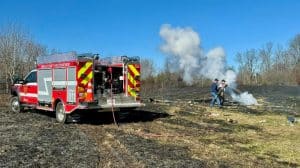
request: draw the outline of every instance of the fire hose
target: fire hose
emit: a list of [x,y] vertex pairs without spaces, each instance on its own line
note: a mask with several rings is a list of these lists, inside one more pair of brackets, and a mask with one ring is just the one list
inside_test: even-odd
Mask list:
[[110,83],[111,89],[110,87],[111,101],[111,109],[114,123],[118,128],[119,126],[116,120],[115,116],[114,112],[115,114],[114,107],[114,103],[113,99],[114,101],[113,94],[113,83],[112,68],[110,67],[109,66],[108,70],[110,74]]

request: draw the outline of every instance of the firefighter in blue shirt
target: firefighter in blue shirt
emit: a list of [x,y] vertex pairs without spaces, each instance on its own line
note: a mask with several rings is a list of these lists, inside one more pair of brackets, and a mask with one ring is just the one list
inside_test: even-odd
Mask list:
[[212,84],[211,87],[211,91],[212,99],[210,105],[212,108],[214,105],[216,101],[217,103],[217,104],[220,108],[222,107],[220,103],[220,100],[218,96],[218,79],[215,79]]

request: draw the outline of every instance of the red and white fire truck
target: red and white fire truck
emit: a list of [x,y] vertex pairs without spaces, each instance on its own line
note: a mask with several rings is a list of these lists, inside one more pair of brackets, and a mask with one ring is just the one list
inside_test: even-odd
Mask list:
[[22,111],[26,107],[56,112],[56,117],[57,121],[62,123],[66,122],[67,117],[76,110],[93,109],[100,111],[114,107],[119,109],[126,108],[136,108],[144,105],[140,100],[140,62],[138,57],[129,57],[125,56],[106,58],[100,59],[98,55],[92,54],[77,54],[73,52],[58,54],[37,57],[37,68],[29,73],[24,80],[20,80],[13,86],[11,91],[12,97],[10,103],[12,111],[17,112]]

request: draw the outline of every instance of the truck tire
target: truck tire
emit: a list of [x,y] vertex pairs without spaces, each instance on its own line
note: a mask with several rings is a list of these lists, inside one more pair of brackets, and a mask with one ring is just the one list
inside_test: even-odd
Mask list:
[[65,113],[65,109],[63,104],[62,102],[58,102],[56,106],[56,110],[55,108],[56,114],[56,120],[60,123],[65,123],[67,118],[67,114]]
[[23,111],[23,107],[20,105],[19,98],[17,96],[13,96],[10,100],[10,110],[16,113],[19,113]]

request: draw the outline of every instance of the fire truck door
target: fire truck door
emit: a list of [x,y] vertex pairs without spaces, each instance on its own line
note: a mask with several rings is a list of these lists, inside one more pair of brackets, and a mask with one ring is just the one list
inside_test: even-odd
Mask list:
[[23,85],[21,86],[19,94],[21,103],[30,104],[36,104],[37,102],[37,71],[32,71],[25,77]]

